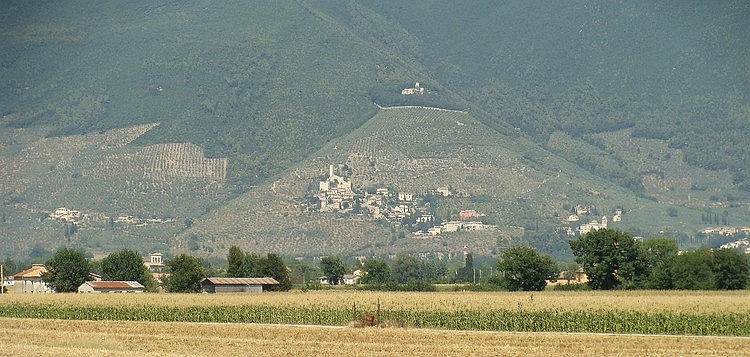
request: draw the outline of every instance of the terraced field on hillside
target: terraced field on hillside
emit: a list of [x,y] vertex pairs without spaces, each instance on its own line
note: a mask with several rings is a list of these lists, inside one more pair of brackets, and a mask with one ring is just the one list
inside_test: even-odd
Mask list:
[[[145,249],[140,243],[149,236],[158,237],[162,241],[179,229],[185,219],[198,216],[226,199],[228,195],[226,182],[227,158],[206,158],[199,147],[185,143],[162,144],[140,147],[130,143],[159,124],[149,124],[91,134],[44,138],[39,138],[32,130],[18,129],[3,136],[0,151],[0,173],[4,178],[0,191],[5,205],[3,228],[0,238],[4,241],[2,254],[19,254],[27,251],[35,244],[44,246],[51,251],[61,244],[92,244],[91,250],[104,249],[104,236],[116,242],[120,240],[129,246]],[[131,216],[143,219],[154,217],[180,222],[178,227],[154,227],[154,231],[134,235],[127,229],[112,229],[108,216],[116,219],[120,216]],[[47,218],[59,206],[80,211],[82,216],[76,223],[79,227],[78,233],[71,237],[63,237],[63,224]],[[160,228],[166,228],[171,234],[164,235]],[[18,236],[29,237],[23,240],[13,239]]]
[[[406,251],[450,257],[467,247],[478,254],[495,255],[510,244],[524,242],[526,229],[552,231],[565,223],[569,207],[579,204],[595,205],[604,215],[621,206],[628,211],[623,223],[613,226],[625,230],[661,216],[667,229],[676,227],[686,215],[700,216],[700,211],[681,207],[680,216],[670,221],[665,209],[655,201],[639,200],[632,193],[602,183],[598,178],[579,171],[573,166],[529,145],[522,137],[509,137],[490,130],[467,113],[433,108],[405,107],[384,109],[353,133],[326,144],[313,157],[267,185],[256,186],[235,200],[228,201],[230,185],[225,180],[231,163],[225,158],[207,158],[199,147],[185,143],[156,144],[143,147],[128,144],[156,126],[152,124],[85,135],[40,139],[22,128],[4,135],[0,169],[9,178],[3,189],[7,221],[2,236],[9,252],[26,252],[40,244],[51,249],[63,244],[81,245],[95,252],[113,251],[124,246],[140,250],[168,250],[208,256],[224,256],[232,244],[253,252],[282,252],[288,255],[316,256],[330,254],[378,255]],[[348,166],[355,192],[385,186],[393,191],[420,194],[443,187],[453,192],[433,207],[438,217],[456,217],[460,210],[471,209],[480,212],[487,223],[497,225],[497,230],[442,235],[438,238],[416,239],[399,227],[362,216],[304,211],[305,196],[314,192],[331,164]],[[44,215],[59,207],[79,210],[90,218],[73,237],[63,237],[63,224],[46,220]],[[123,216],[172,218],[171,223],[146,227],[108,226],[107,217]],[[30,240],[13,240],[17,236],[31,236]]]

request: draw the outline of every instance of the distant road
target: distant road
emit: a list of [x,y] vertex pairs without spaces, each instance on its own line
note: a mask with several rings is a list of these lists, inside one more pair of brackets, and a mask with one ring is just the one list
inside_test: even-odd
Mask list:
[[436,107],[422,106],[394,106],[386,107],[374,102],[373,102],[378,108],[383,110],[394,109],[412,108],[425,109],[429,109],[434,110],[451,112],[467,114],[467,112],[466,111],[441,108]]

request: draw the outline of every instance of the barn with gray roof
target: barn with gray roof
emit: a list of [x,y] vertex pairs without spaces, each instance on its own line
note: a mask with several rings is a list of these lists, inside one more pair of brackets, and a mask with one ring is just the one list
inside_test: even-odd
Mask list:
[[280,285],[278,281],[272,278],[230,278],[210,277],[202,280],[202,289],[204,293],[226,293],[249,292],[261,292],[268,289],[273,286]]

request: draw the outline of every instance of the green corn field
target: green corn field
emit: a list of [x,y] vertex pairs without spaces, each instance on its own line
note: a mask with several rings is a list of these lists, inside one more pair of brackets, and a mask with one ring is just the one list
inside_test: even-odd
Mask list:
[[366,314],[374,314],[377,323],[418,328],[467,330],[542,332],[571,332],[735,336],[750,336],[750,315],[746,313],[725,312],[697,313],[666,311],[655,312],[594,310],[590,311],[563,311],[541,310],[534,311],[489,309],[477,310],[431,311],[427,310],[378,308],[375,312],[357,311],[356,306],[351,307],[243,305],[165,306],[148,305],[136,306],[65,305],[57,304],[23,304],[15,302],[0,305],[0,317],[46,319],[81,320],[111,320],[167,322],[296,324],[342,326],[355,321],[362,321]]

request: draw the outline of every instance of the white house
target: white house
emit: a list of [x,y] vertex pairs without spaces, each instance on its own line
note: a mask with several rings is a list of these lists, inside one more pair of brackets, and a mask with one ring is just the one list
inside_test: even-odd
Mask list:
[[342,279],[343,284],[346,285],[352,285],[357,284],[357,283],[360,278],[359,276],[352,274],[345,274]]
[[441,227],[435,226],[436,227],[432,227],[428,228],[428,232],[427,232],[429,236],[438,236],[440,235],[442,231]]
[[416,95],[414,94],[420,95],[424,94],[425,90],[423,87],[421,87],[419,82],[416,82],[414,87],[412,88],[406,88],[401,91],[402,96],[403,95]]
[[32,267],[14,275],[13,278],[15,282],[14,285],[14,291],[22,293],[49,293],[54,292],[42,278],[42,274],[46,273],[47,271],[46,267],[42,264],[33,264]]

